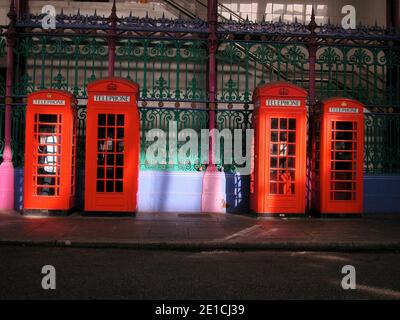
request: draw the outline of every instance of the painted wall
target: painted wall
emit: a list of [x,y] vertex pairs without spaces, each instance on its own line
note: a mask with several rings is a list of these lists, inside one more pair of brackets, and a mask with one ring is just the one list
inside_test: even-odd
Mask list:
[[[201,212],[201,200],[203,172],[174,172],[152,171],[140,171],[138,201],[139,211],[146,212]],[[364,211],[366,214],[371,213],[400,213],[400,175],[396,176],[365,176],[364,183]],[[226,197],[224,205],[227,213],[249,213],[249,198],[250,180],[248,175],[242,176],[238,174],[225,174],[226,188]],[[15,171],[15,208],[19,210],[22,209],[23,201],[23,169],[17,168]],[[84,171],[81,170],[77,176],[76,206],[83,209]]]
[[367,213],[400,213],[400,175],[394,176],[382,175],[384,176],[365,176],[364,181],[364,211]]

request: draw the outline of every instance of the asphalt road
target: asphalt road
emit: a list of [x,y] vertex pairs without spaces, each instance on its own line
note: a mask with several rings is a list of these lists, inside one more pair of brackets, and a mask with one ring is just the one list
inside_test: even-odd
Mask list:
[[[260,251],[250,252],[226,252],[222,251],[208,252],[142,251],[123,249],[101,249],[17,247],[0,247],[0,299],[167,299],[361,299],[400,299],[400,254],[392,253],[369,253],[281,252]],[[56,290],[43,290],[41,286],[42,278],[41,270],[44,265],[53,265],[56,270]],[[341,285],[342,277],[341,270],[344,265],[353,265],[356,270],[356,290],[344,290]]]

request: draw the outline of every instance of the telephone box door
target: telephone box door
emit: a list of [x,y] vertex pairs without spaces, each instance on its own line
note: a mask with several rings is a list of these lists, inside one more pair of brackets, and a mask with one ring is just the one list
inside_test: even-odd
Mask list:
[[123,79],[106,79],[92,82],[88,87],[88,101],[86,137],[85,206],[85,211],[135,212],[137,207],[138,174],[139,166],[139,144],[140,124],[137,103],[138,85]]
[[326,100],[322,104],[322,119],[320,137],[321,144],[320,163],[321,168],[320,185],[321,189],[319,193],[321,198],[319,211],[322,213],[362,213],[364,150],[364,120],[363,105],[357,101],[344,98],[335,98]]
[[26,128],[24,170],[24,210],[67,210],[72,208],[74,204],[75,188],[76,141],[75,110],[76,100],[70,93],[58,90],[42,90],[28,95],[28,101],[26,115]]
[[256,89],[254,97],[255,101],[255,148],[254,175],[251,197],[251,204],[252,210],[259,213],[282,214],[305,214],[305,176],[306,154],[306,110],[305,103],[307,94],[303,89],[287,83],[274,83]]

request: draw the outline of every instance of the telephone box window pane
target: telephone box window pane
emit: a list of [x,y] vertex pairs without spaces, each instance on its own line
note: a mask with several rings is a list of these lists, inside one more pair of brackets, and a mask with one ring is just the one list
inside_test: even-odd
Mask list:
[[98,117],[98,125],[103,126],[107,125],[106,124],[106,115],[104,114],[99,114]]
[[290,144],[288,148],[288,155],[290,156],[294,156],[295,154],[296,146],[294,144]]
[[338,131],[336,133],[336,140],[345,140],[349,141],[353,140],[353,134],[352,132]]
[[277,194],[277,183],[270,183],[270,194]]
[[117,167],[116,170],[116,179],[122,179],[123,177],[123,168],[121,167]]
[[278,144],[271,144],[271,155],[277,155],[278,153]]
[[353,130],[353,122],[347,122],[337,121],[336,124],[336,130]]
[[287,128],[287,119],[285,118],[281,118],[280,121],[280,129],[282,129],[286,130]]
[[115,156],[112,154],[108,154],[107,157],[107,165],[114,165]]
[[353,173],[351,172],[332,172],[331,177],[332,180],[353,180]]
[[277,168],[277,164],[278,162],[276,157],[271,157],[270,162],[270,167],[273,168]]
[[105,128],[101,127],[99,127],[98,130],[98,138],[100,139],[104,139],[105,137]]
[[289,130],[295,130],[296,128],[296,119],[289,119]]
[[121,139],[124,138],[124,128],[117,128],[117,139]]
[[115,188],[115,192],[123,192],[123,181],[116,181]]
[[335,145],[336,149],[337,150],[352,150],[353,148],[353,143],[351,142],[347,142],[339,141],[338,143],[337,141]]
[[96,191],[99,192],[104,192],[104,181],[102,180],[98,180],[96,186]]
[[287,132],[281,132],[280,135],[280,142],[286,142],[287,140]]
[[55,178],[51,177],[44,177],[40,176],[42,177],[38,177],[37,182],[38,185],[43,186],[47,185],[47,186],[51,185],[55,185],[56,183],[56,182]]
[[278,173],[277,175],[278,171],[276,170],[270,170],[270,181],[276,181],[278,180],[277,176],[278,178]]
[[109,114],[107,117],[107,125],[110,126],[115,126],[115,115],[113,114]]
[[272,118],[271,121],[271,128],[274,129],[278,129],[278,119],[276,118]]
[[57,123],[57,114],[39,114],[39,122],[46,123]]
[[352,192],[334,192],[334,199],[332,200],[353,200],[353,197]]
[[114,181],[112,180],[107,180],[106,183],[106,192],[114,192]]
[[114,138],[115,130],[114,128],[108,128],[107,131],[107,136],[108,138],[112,138],[112,139]]
[[271,141],[274,142],[278,142],[278,132],[271,132]]
[[287,158],[279,158],[279,168],[287,168]]
[[124,150],[124,142],[122,141],[118,141],[117,144],[117,150],[115,151],[119,152],[123,152]]
[[283,143],[281,143],[279,147],[280,147],[280,150],[279,155],[282,156],[286,156],[287,154],[287,144]]
[[353,158],[353,153],[351,152],[336,152],[335,155],[335,159],[338,160],[352,160]]
[[332,170],[352,170],[353,167],[351,162],[333,162]]
[[110,168],[109,166],[106,170],[107,173],[106,174],[107,179],[114,179],[114,168],[112,167]]
[[343,190],[341,191],[349,190],[353,190],[353,183],[351,182],[333,182],[331,188],[334,190]]
[[120,126],[124,126],[125,122],[124,124],[124,115],[117,115],[117,125]]
[[292,143],[296,142],[296,133],[294,132],[289,132],[289,142]]
[[289,158],[288,159],[288,168],[293,169],[295,168],[295,159],[291,157]]
[[124,156],[121,154],[117,154],[116,157],[116,165],[121,166],[125,165],[124,164]]
[[38,187],[37,190],[37,194],[43,196],[52,196],[56,195],[56,191],[55,188],[51,187]]
[[104,154],[98,154],[97,160],[97,164],[100,165],[104,165],[105,161],[105,159]]
[[104,168],[97,168],[97,178],[100,179],[104,178]]

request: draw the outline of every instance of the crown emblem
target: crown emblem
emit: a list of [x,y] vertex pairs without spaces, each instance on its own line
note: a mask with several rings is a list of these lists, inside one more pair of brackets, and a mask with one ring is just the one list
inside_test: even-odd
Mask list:
[[113,91],[117,90],[117,85],[114,83],[110,83],[109,85],[108,83],[107,89],[111,91]]
[[347,107],[347,103],[346,102],[342,102],[341,105],[341,107]]
[[48,93],[47,96],[47,98],[52,98],[52,94]]
[[284,88],[281,88],[279,92],[279,94],[283,96],[287,96],[289,93],[288,89]]

